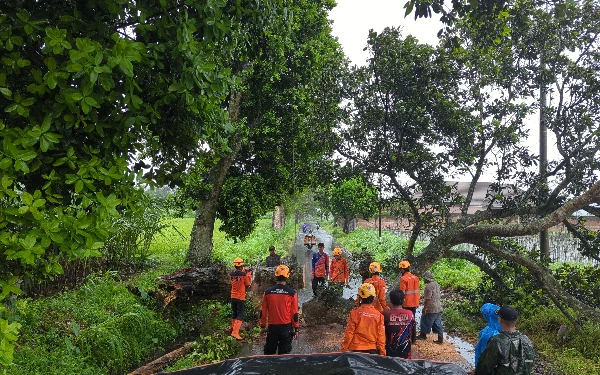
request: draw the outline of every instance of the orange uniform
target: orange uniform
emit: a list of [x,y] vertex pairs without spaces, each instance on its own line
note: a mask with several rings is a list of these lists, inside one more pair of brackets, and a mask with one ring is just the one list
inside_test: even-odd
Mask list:
[[365,280],[365,283],[370,283],[375,287],[377,299],[373,302],[373,306],[379,311],[388,310],[389,308],[385,299],[386,289],[387,286],[385,280],[381,279],[378,275],[372,275],[371,277]]
[[250,286],[252,277],[252,271],[241,270],[237,270],[231,273],[230,272],[231,292],[231,299],[245,300],[246,296],[246,288]]
[[420,304],[420,289],[419,278],[415,275],[409,272],[405,272],[402,276],[400,280],[400,289],[404,292],[405,296],[403,307],[418,307]]
[[329,271],[330,276],[330,280],[334,282],[344,283],[348,283],[349,279],[349,268],[348,263],[346,258],[339,258],[333,257],[331,261],[330,272]]
[[260,327],[266,327],[267,325],[276,325],[291,324],[295,328],[299,328],[298,301],[298,295],[294,289],[286,285],[276,284],[276,285],[265,290],[262,301],[260,321]]
[[343,341],[341,347],[342,352],[348,351],[377,350],[380,355],[386,355],[385,345],[386,341],[384,323],[384,317],[372,304],[366,304],[351,310],[348,321]]

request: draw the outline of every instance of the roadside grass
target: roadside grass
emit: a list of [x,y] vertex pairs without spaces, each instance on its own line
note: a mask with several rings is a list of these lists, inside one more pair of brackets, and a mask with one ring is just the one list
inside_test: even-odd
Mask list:
[[[117,272],[89,275],[78,289],[65,291],[55,296],[33,300],[27,298],[19,299],[15,305],[16,318],[22,325],[20,338],[15,355],[14,365],[7,369],[7,375],[43,374],[122,374],[170,348],[183,333],[190,330],[199,338],[199,344],[194,352],[196,362],[200,361],[209,362],[224,359],[236,353],[238,344],[223,333],[230,321],[230,305],[214,301],[203,301],[188,311],[173,311],[168,321],[164,321],[160,313],[153,310],[154,305],[146,292],[156,288],[157,277],[174,271],[186,265],[185,257],[194,218],[178,219],[168,219],[171,225],[153,239],[149,252],[149,268],[123,281]],[[268,246],[274,244],[282,256],[288,253],[294,238],[293,223],[279,233],[272,232],[270,217],[264,216],[253,233],[246,241],[235,243],[218,230],[217,222],[214,238],[214,259],[229,264],[234,257],[241,256],[253,263],[264,259],[268,254]],[[129,284],[135,286],[142,292],[140,296],[133,295],[125,286]]]

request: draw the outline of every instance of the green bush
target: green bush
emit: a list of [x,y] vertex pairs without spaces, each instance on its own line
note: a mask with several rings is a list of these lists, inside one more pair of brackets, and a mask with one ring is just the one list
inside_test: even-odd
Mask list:
[[580,332],[573,332],[573,339],[569,343],[573,348],[577,348],[579,352],[581,352],[585,358],[600,363],[600,324],[591,322],[588,322],[583,325]]
[[[19,344],[20,348],[15,353],[15,366],[9,369],[8,374],[27,374],[40,373],[40,369],[48,369],[41,372],[48,374],[95,373],[122,372],[156,350],[175,336],[175,331],[156,314],[140,304],[138,299],[121,284],[114,273],[107,273],[103,275],[91,275],[81,288],[52,297],[35,300],[20,300],[18,318],[22,325],[22,334]],[[70,370],[76,365],[80,367],[77,371]],[[92,352],[100,358],[91,357]]]
[[144,310],[137,312],[132,312],[121,315],[96,326],[83,330],[77,337],[76,343],[87,360],[97,366],[108,369],[112,373],[123,372],[128,368],[138,364],[145,356],[158,348],[166,342],[174,338],[175,334],[174,330],[161,320],[152,312]]
[[443,301],[443,306],[442,319],[445,331],[450,332],[459,332],[464,337],[476,338],[479,332],[486,324],[485,320],[479,311],[480,306],[476,307],[469,301]]

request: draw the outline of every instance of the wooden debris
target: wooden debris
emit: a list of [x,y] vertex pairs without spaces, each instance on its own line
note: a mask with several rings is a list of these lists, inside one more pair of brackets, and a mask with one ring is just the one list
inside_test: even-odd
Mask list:
[[127,374],[130,375],[149,375],[154,374],[160,371],[178,359],[189,353],[191,350],[193,342],[187,342],[181,347],[164,355],[157,359]]

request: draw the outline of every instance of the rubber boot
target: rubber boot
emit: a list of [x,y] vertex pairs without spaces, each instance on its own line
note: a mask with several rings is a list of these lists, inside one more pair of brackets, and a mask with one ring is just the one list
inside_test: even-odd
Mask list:
[[438,340],[434,340],[434,343],[441,344],[443,343],[443,333],[438,333]]
[[232,323],[232,331],[231,336],[237,339],[238,340],[242,340],[244,339],[240,336],[239,335],[239,331],[241,327],[243,321],[235,319]]
[[427,339],[427,337],[425,333],[421,331],[419,335],[415,338],[423,340]]

